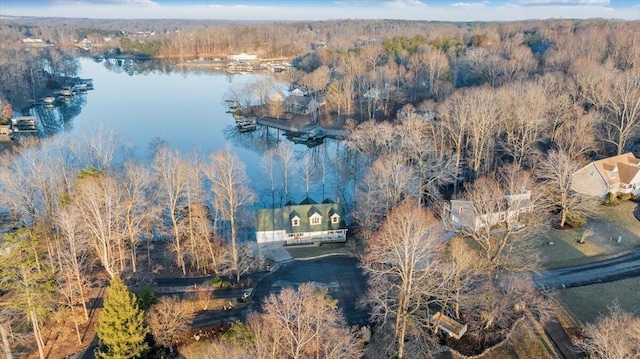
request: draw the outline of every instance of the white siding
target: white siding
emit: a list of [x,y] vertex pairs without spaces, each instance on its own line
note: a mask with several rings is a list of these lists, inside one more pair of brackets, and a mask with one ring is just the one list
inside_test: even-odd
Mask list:
[[603,197],[609,192],[609,186],[596,167],[593,163],[588,165],[575,172],[572,177],[572,189],[578,193],[591,196]]
[[278,230],[274,231],[260,231],[256,232],[256,237],[257,243],[262,243],[283,242],[286,238],[286,234],[285,230]]

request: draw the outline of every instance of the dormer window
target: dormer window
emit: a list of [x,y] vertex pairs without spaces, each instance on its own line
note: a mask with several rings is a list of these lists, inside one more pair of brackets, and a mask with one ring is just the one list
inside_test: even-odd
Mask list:
[[338,224],[340,219],[340,216],[337,214],[333,214],[331,217],[331,223],[334,224]]
[[291,219],[292,226],[294,227],[298,227],[300,224],[300,218],[296,216]]
[[322,216],[317,213],[315,213],[309,218],[311,226],[312,225],[320,225],[322,222]]

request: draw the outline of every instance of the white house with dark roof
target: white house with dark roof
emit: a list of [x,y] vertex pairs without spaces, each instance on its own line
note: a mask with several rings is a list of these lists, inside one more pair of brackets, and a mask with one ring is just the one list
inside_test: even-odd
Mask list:
[[592,162],[575,172],[572,176],[572,190],[580,194],[599,197],[605,197],[609,192],[614,193],[629,193],[640,194],[640,159],[636,158],[632,152],[620,155],[606,158]]
[[533,211],[535,205],[531,200],[531,192],[528,190],[523,190],[517,193],[507,193],[499,206],[489,213],[480,213],[472,201],[464,200],[452,200],[444,206],[447,212],[452,225],[457,229],[463,229],[475,232],[487,227],[492,227],[508,221],[512,219],[517,219],[520,214]]
[[256,223],[256,238],[258,244],[280,242],[286,245],[307,244],[316,244],[330,242],[345,242],[347,230],[343,212],[340,204],[327,199],[319,204],[308,197],[298,204],[289,202],[284,207],[269,209],[259,209],[255,211]]

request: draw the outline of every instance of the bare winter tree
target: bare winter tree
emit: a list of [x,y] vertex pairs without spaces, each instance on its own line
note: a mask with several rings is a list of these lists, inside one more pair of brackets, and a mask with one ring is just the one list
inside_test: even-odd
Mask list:
[[609,313],[606,315],[600,315],[595,323],[587,323],[583,331],[585,338],[577,342],[577,346],[590,356],[590,358],[607,359],[630,359],[640,357],[640,323],[640,319],[631,313],[625,312],[616,302],[609,307]]
[[157,152],[155,158],[154,167],[156,175],[156,182],[159,188],[161,197],[164,201],[165,206],[164,215],[170,219],[173,232],[173,247],[176,253],[177,265],[186,276],[186,267],[184,259],[181,236],[179,229],[180,210],[184,203],[187,188],[190,179],[189,175],[190,163],[177,151],[163,145]]
[[319,289],[310,284],[303,284],[296,290],[287,287],[278,295],[272,295],[266,299],[262,306],[263,311],[258,320],[254,320],[249,326],[250,330],[256,334],[256,358],[283,358],[300,359],[309,357],[333,359],[352,358],[360,358],[362,354],[362,346],[356,338],[355,333],[346,326],[343,318],[337,307],[337,303],[328,296],[326,289]]
[[176,344],[176,340],[179,335],[189,330],[193,317],[193,313],[186,308],[186,306],[174,297],[163,297],[155,304],[150,307],[145,314],[147,323],[156,343],[164,347],[168,347],[172,353],[173,348]]
[[317,179],[319,173],[318,170],[320,170],[317,165],[316,160],[311,152],[307,151],[303,155],[299,163],[299,167],[302,172],[302,176],[305,183],[305,193],[308,198],[310,191],[310,187],[313,181]]
[[[290,179],[293,174],[296,170],[296,164],[294,152],[293,147],[283,141],[280,141],[275,149],[275,157],[282,167],[282,176],[284,193],[284,197],[285,201],[289,201],[289,185]],[[283,203],[279,204],[283,206]]]
[[273,90],[275,88],[275,84],[272,77],[266,76],[260,78],[254,82],[248,84],[248,88],[253,96],[257,99],[259,105],[265,105],[268,101],[269,95]]
[[211,182],[211,189],[215,197],[214,201],[215,209],[220,220],[228,221],[230,230],[229,245],[229,251],[231,258],[231,270],[236,277],[236,281],[240,281],[241,271],[240,269],[241,259],[239,248],[239,229],[243,217],[243,213],[247,208],[247,206],[253,203],[255,196],[249,186],[249,181],[247,177],[244,163],[242,163],[237,155],[232,153],[228,147],[226,150],[216,152],[211,155],[211,162],[204,167],[204,171],[206,175]]
[[83,173],[78,181],[77,189],[73,197],[72,203],[78,212],[79,223],[82,232],[86,234],[100,262],[109,275],[113,277],[124,270],[126,260],[128,256],[128,250],[124,243],[126,235],[122,227],[120,226],[124,208],[119,195],[119,184],[117,180],[101,171]]
[[85,166],[90,166],[97,169],[107,169],[114,165],[122,163],[126,159],[131,157],[131,149],[127,147],[121,136],[112,129],[108,128],[102,123],[91,128],[82,134],[82,141],[77,150],[82,151],[78,158],[83,158],[86,162]]
[[448,241],[446,248],[446,261],[450,264],[452,273],[451,288],[451,293],[450,297],[453,302],[453,311],[457,319],[460,318],[462,297],[467,293],[469,286],[477,283],[477,276],[480,272],[478,260],[477,261],[478,254],[464,238],[458,237],[454,237]]
[[23,142],[19,152],[10,156],[3,156],[0,160],[0,186],[3,194],[0,198],[0,203],[12,212],[15,220],[20,221],[20,225],[26,225],[36,232],[42,235],[46,241],[50,259],[53,258],[54,239],[53,230],[58,205],[71,190],[77,171],[74,158],[67,147],[69,143],[63,138],[58,138],[47,141],[42,141],[32,138]]
[[137,249],[144,234],[150,232],[149,229],[153,223],[157,222],[158,215],[157,211],[157,207],[154,203],[155,191],[153,191],[152,176],[149,170],[142,165],[129,161],[123,167],[121,177],[121,188],[122,205],[124,206],[123,219],[123,224],[127,238],[127,243],[129,247],[131,268],[133,272],[137,272]]
[[82,232],[80,211],[72,205],[63,206],[63,207],[58,211],[57,222],[57,227],[60,232],[57,251],[56,250],[57,267],[61,274],[68,279],[63,283],[68,286],[73,286],[75,289],[69,292],[77,295],[73,299],[74,303],[81,303],[83,309],[85,320],[89,319],[86,303],[87,302],[84,289],[87,270],[93,258],[90,252],[91,248],[87,236]]
[[271,207],[275,208],[276,203],[275,199],[276,193],[276,173],[275,175],[276,167],[276,152],[272,149],[268,149],[270,150],[265,151],[261,159],[261,166],[263,170],[269,178],[269,182],[271,198]]
[[443,298],[446,294],[446,286],[451,277],[450,271],[437,259],[443,247],[438,221],[427,211],[421,208],[418,202],[409,199],[404,201],[389,214],[381,229],[366,243],[366,248],[362,260],[362,268],[368,276],[369,292],[365,300],[370,307],[373,321],[379,323],[382,328],[393,326],[395,341],[395,347],[391,355],[399,358],[410,357],[414,354],[405,352],[405,341],[420,341],[428,339],[427,331],[430,327],[429,320],[430,304],[437,298]]
[[410,167],[405,165],[404,159],[399,155],[393,155],[380,157],[368,170],[364,178],[357,186],[357,206],[353,215],[358,222],[364,234],[367,239],[381,224],[385,216],[389,214],[394,208],[406,198],[413,195],[417,192],[417,180],[415,175]]
[[541,142],[545,127],[544,116],[546,110],[547,98],[543,87],[533,82],[520,82],[506,85],[500,89],[499,94],[503,99],[502,104],[504,108],[501,112],[502,134],[500,142],[503,151],[513,162],[520,166],[532,167],[533,162],[532,155],[537,152],[536,146]]
[[622,153],[628,141],[638,135],[640,131],[640,81],[638,81],[640,74],[631,70],[623,72],[613,69],[607,69],[594,61],[580,59],[574,63],[572,69],[573,75],[579,90],[579,94],[586,104],[593,106],[602,113],[602,126],[604,133],[603,141],[615,146],[618,155]]
[[545,184],[544,193],[542,197],[544,204],[552,213],[556,214],[560,217],[558,221],[560,229],[564,226],[568,219],[573,223],[581,223],[593,210],[592,203],[589,199],[582,196],[572,190],[572,184],[573,174],[581,167],[579,163],[570,158],[568,154],[561,150],[553,150],[541,162],[538,169],[538,176]]

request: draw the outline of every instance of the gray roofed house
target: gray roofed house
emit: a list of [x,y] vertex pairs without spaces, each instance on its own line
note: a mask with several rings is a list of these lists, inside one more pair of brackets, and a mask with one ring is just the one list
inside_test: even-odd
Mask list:
[[523,190],[517,193],[507,193],[501,206],[491,213],[478,213],[478,212],[472,201],[462,200],[452,200],[444,206],[447,212],[451,222],[455,228],[469,230],[476,232],[488,226],[491,227],[498,225],[525,212],[532,212],[535,206],[531,199],[531,192],[528,190]]
[[340,204],[329,200],[318,203],[307,197],[299,204],[289,202],[284,207],[271,209],[259,209],[255,211],[256,223],[256,237],[258,243],[282,242],[286,245],[305,244],[316,244],[330,242],[346,242],[346,224]]

